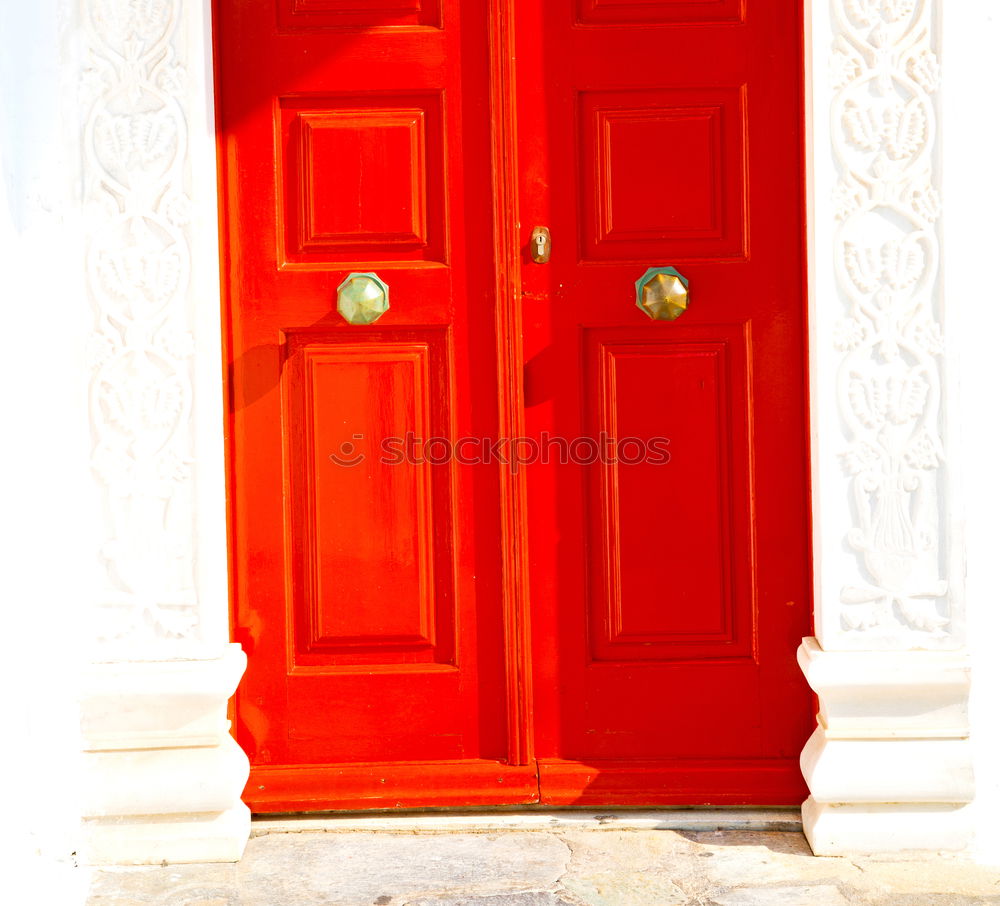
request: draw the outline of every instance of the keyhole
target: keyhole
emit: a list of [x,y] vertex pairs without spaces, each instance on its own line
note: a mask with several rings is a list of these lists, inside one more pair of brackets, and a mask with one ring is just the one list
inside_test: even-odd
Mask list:
[[537,263],[544,263],[548,261],[550,256],[551,242],[549,231],[544,227],[536,227],[532,232],[531,239],[535,246],[530,257]]

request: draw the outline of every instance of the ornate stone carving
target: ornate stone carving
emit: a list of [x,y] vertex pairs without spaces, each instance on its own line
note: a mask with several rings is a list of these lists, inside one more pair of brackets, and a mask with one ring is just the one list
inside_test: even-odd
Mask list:
[[842,355],[837,380],[840,414],[848,442],[841,459],[850,480],[854,516],[846,541],[858,555],[862,579],[841,589],[842,628],[849,633],[881,633],[893,628],[915,636],[947,636],[950,622],[940,551],[943,520],[940,503],[944,449],[941,436],[942,338],[935,311],[938,291],[939,241],[935,224],[941,210],[933,158],[936,135],[934,96],[940,71],[933,49],[932,0],[832,0],[835,39],[829,72],[834,90],[831,126],[834,156],[840,172],[833,202],[838,222],[834,252],[838,286],[848,308],[831,341]]
[[176,47],[182,0],[83,0],[87,44],[83,87],[86,115],[83,136],[86,198],[91,234],[86,265],[88,291],[96,312],[96,328],[91,341],[92,374],[89,401],[94,443],[92,466],[105,491],[109,531],[100,549],[107,566],[108,588],[99,605],[100,639],[184,639],[196,633],[198,618],[193,568],[192,477],[192,338],[189,305],[190,240],[186,230],[190,205],[186,194],[187,126],[182,105],[186,74]]

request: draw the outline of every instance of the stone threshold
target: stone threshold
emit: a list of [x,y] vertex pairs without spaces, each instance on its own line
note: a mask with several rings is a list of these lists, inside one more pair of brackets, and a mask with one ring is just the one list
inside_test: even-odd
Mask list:
[[273,834],[316,832],[340,833],[377,831],[408,834],[487,833],[501,831],[548,831],[560,829],[710,831],[767,831],[802,832],[800,808],[698,808],[645,810],[625,809],[581,810],[577,809],[456,812],[351,813],[329,814],[255,816],[251,823],[251,837]]

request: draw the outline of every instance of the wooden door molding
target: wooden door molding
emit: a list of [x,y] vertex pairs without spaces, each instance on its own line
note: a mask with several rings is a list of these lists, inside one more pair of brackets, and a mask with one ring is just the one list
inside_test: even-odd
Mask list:
[[[490,92],[493,139],[492,168],[493,172],[498,376],[501,437],[514,438],[524,437],[524,365],[521,311],[521,273],[522,247],[518,214],[518,161],[514,27],[515,4],[506,0],[489,0],[491,85]],[[504,620],[507,649],[508,732],[511,764],[532,764],[534,758],[528,565],[527,496],[526,475],[512,464],[500,464]]]

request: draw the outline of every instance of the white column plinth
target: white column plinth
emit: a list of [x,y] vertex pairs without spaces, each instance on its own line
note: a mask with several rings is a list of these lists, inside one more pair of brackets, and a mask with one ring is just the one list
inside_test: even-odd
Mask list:
[[82,772],[82,859],[92,864],[160,864],[164,862],[238,861],[249,836],[250,812],[239,798],[250,771],[247,758],[229,733],[227,703],[244,671],[247,659],[238,645],[229,645],[217,659],[95,664],[88,669],[82,694],[81,717],[84,740]]
[[811,795],[803,807],[803,828],[816,855],[843,855],[914,850],[960,850],[968,846],[972,830],[972,812],[967,806],[974,796],[973,759],[968,727],[969,662],[965,655],[955,652],[825,652],[815,639],[806,639],[799,650],[799,663],[820,704],[817,727],[801,755],[801,765]]
[[820,856],[853,856],[864,854],[962,851],[969,845],[972,834],[971,807],[933,804],[903,805],[854,805],[818,803],[811,796],[802,806],[803,829],[814,853]]

